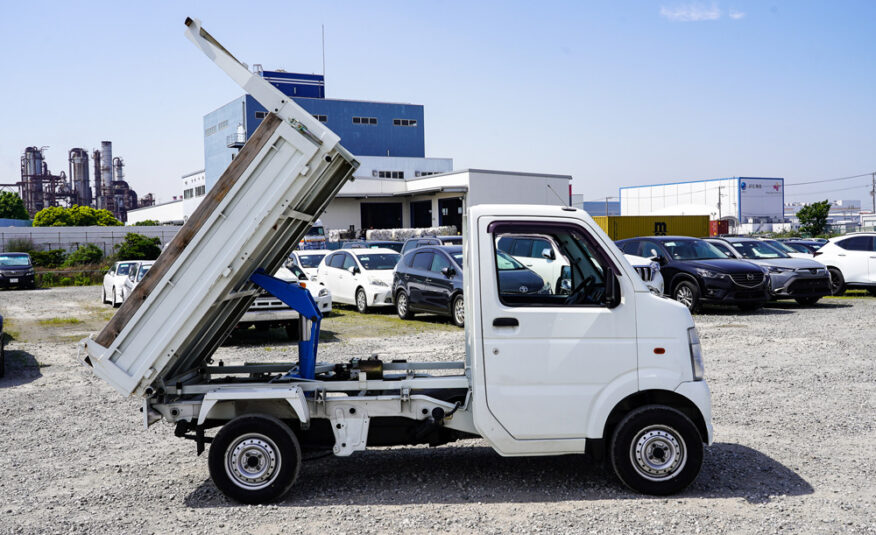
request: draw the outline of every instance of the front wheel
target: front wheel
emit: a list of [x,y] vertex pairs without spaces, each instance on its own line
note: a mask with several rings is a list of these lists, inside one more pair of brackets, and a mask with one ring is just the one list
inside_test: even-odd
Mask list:
[[104,286],[102,289],[102,296],[101,303],[103,304],[107,304],[108,300],[107,299],[106,291]]
[[830,268],[828,269],[830,276],[830,285],[831,295],[836,296],[844,295],[846,290],[844,278],[842,272],[837,268]]
[[397,293],[395,301],[397,313],[400,318],[404,320],[412,319],[413,315],[409,306],[409,300],[408,296],[404,290],[401,290]]
[[452,306],[452,313],[451,317],[454,324],[460,327],[464,327],[465,322],[464,299],[462,295],[458,295],[453,301]]
[[115,288],[113,288],[112,295],[112,305],[115,309],[121,306],[121,302],[117,301],[117,297]]
[[248,504],[266,503],[279,499],[287,493],[297,478],[301,463],[301,453],[298,441],[288,426],[276,418],[266,415],[245,415],[234,419],[221,428],[211,443],[208,462],[211,478],[220,491],[231,499]]
[[367,312],[368,305],[367,304],[367,298],[364,289],[359,288],[356,293],[356,297],[355,302],[357,311],[361,313]]
[[618,478],[629,488],[640,493],[656,495],[667,495],[681,491],[694,481],[699,473],[703,458],[703,440],[692,421],[683,413],[671,407],[658,405],[648,405],[630,412],[618,425],[613,433],[610,449],[611,463]]
[[814,297],[810,297],[796,298],[795,301],[799,304],[809,306],[815,305],[821,298],[817,296],[812,296]]
[[700,294],[698,286],[694,283],[689,281],[682,281],[676,285],[673,291],[673,299],[685,305],[692,313],[697,311],[699,307]]

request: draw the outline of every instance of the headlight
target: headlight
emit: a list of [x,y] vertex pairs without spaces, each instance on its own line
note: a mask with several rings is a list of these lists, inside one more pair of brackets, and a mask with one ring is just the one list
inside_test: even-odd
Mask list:
[[370,279],[369,281],[371,285],[381,287],[388,287],[388,284],[380,280],[374,279]]
[[659,263],[655,261],[656,262],[651,262],[650,267],[650,268],[653,273],[660,272],[660,267],[661,267]]
[[697,331],[695,327],[688,328],[689,345],[693,377],[696,382],[704,379],[704,367],[700,340]]
[[317,280],[317,274],[316,276],[315,274],[310,277],[310,280],[316,282]]
[[794,270],[791,268],[787,268],[775,266],[768,266],[767,270],[768,270],[769,273],[781,273],[790,272]]
[[324,288],[323,288],[319,290],[318,297],[324,297],[328,296],[329,292],[328,289]]
[[704,278],[722,279],[727,277],[727,275],[713,271],[705,269],[699,268],[695,268],[696,273],[700,276]]

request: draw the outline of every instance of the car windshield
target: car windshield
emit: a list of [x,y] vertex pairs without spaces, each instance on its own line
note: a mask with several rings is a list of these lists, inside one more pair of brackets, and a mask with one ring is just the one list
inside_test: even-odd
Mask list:
[[132,264],[128,263],[122,263],[124,264],[120,264],[116,273],[118,275],[128,275]]
[[300,280],[303,279],[308,279],[307,275],[303,271],[301,268],[294,264],[290,264],[287,268],[289,271],[293,273],[296,278]]
[[797,251],[791,248],[787,245],[783,243],[776,240],[765,240],[762,242],[772,247],[772,248],[787,254],[788,253],[796,253]]
[[0,254],[0,266],[17,267],[23,267],[30,266],[31,263],[29,255],[25,253],[21,253],[19,254]]
[[151,267],[151,265],[141,265],[138,272],[137,277],[137,281],[138,281],[142,280],[145,275],[149,270]]
[[509,255],[501,251],[497,251],[497,267],[499,271],[505,271],[526,269],[524,265]]
[[303,254],[299,253],[298,257],[301,267],[306,268],[316,268],[320,263],[324,257],[325,257],[326,253],[313,253]]
[[686,240],[664,241],[663,244],[668,251],[673,260],[693,260],[716,259],[726,259],[728,256],[712,245],[702,240],[692,239],[684,239]]
[[459,253],[450,254],[456,264],[460,267],[464,266],[463,265],[463,256],[461,252]]
[[366,254],[358,255],[358,260],[366,270],[392,270],[398,262],[401,255],[394,253],[376,253],[374,254]]
[[764,242],[750,240],[752,241],[734,242],[730,245],[744,258],[749,259],[767,259],[788,258],[788,255],[781,251]]

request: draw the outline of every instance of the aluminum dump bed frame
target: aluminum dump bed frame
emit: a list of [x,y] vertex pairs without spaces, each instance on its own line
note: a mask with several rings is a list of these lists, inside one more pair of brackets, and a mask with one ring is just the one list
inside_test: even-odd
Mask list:
[[359,165],[356,159],[338,143],[340,138],[276,88],[242,64],[201,28],[199,21],[187,19],[187,37],[270,112],[140,284],[98,336],[81,341],[85,363],[93,367],[94,372],[126,397],[133,394],[148,397],[166,385],[179,384],[196,375],[244,314],[260,290],[249,278],[259,267],[268,273],[274,273]]

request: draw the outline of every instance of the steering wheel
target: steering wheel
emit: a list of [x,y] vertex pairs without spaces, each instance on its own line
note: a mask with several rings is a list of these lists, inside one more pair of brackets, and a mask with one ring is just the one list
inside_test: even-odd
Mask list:
[[578,286],[573,289],[571,293],[564,301],[564,305],[576,304],[580,302],[581,297],[587,294],[589,289],[593,286],[595,280],[593,276],[587,276]]

